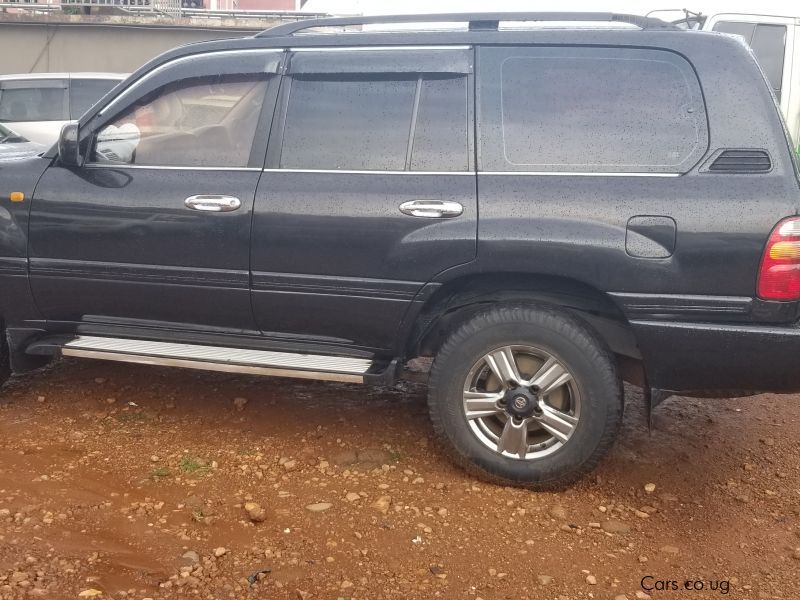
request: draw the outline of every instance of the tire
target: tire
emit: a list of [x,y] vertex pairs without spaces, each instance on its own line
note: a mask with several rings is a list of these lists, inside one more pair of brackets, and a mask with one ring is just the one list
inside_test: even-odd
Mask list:
[[[622,385],[611,352],[592,330],[567,312],[543,305],[516,304],[497,306],[473,316],[448,337],[434,359],[429,384],[429,408],[433,427],[438,439],[459,465],[471,473],[491,482],[543,490],[560,489],[574,482],[592,470],[613,444],[622,421],[623,403]],[[508,381],[517,383],[500,384],[503,374],[509,375]],[[467,418],[467,405],[472,416],[487,413],[479,418]]]

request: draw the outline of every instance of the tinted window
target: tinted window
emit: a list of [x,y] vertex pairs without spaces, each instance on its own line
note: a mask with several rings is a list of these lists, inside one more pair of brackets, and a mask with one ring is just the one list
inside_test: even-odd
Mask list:
[[280,168],[347,170],[463,170],[467,168],[467,115],[466,77],[434,74],[425,76],[369,74],[304,75],[293,75],[286,114],[280,163]]
[[69,96],[70,100],[70,111],[71,119],[78,119],[104,95],[119,82],[115,80],[99,79],[71,79]]
[[410,169],[419,171],[438,170],[468,170],[467,125],[467,79],[462,77],[424,79],[421,87],[418,111],[412,148]]
[[102,130],[97,136],[93,156],[93,161],[156,166],[195,166],[240,167],[247,166],[266,86],[264,76],[222,76],[218,75],[184,80],[171,83],[148,94]]
[[22,122],[43,121],[59,121],[68,119],[65,109],[66,81],[51,81],[49,82],[18,82],[0,83],[0,121]]
[[752,49],[755,56],[764,71],[778,98],[780,99],[785,52],[786,34],[786,27],[782,25],[719,21],[714,26],[713,30],[742,36]]
[[483,170],[498,170],[597,172],[675,172],[687,169],[701,157],[707,146],[704,106],[697,81],[690,66],[681,58],[669,52],[629,49],[548,48],[504,49],[481,50],[480,108]]

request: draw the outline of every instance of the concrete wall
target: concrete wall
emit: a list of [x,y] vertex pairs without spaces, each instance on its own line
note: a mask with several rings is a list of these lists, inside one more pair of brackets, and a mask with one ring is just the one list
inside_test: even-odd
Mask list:
[[149,59],[170,48],[192,42],[221,38],[239,37],[249,35],[264,28],[259,24],[250,29],[221,27],[209,28],[194,26],[146,26],[96,23],[88,24],[58,23],[21,23],[0,21],[0,74],[38,72],[86,71],[131,72]]

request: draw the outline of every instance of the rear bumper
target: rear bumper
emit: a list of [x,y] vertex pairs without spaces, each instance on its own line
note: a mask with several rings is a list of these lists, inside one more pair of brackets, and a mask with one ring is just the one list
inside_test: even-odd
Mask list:
[[667,391],[684,392],[737,390],[748,391],[800,391],[800,327],[796,324],[783,326],[672,322],[645,320],[631,322],[642,355],[649,387]]

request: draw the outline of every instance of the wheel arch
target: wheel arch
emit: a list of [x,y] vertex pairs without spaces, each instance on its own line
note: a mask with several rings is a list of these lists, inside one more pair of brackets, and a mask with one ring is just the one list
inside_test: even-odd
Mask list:
[[588,325],[618,357],[625,379],[636,383],[642,380],[640,361],[641,357],[634,333],[620,307],[606,294],[590,285],[567,277],[509,272],[466,275],[446,282],[430,296],[418,312],[410,329],[405,350],[408,357],[434,355],[443,342],[447,334],[481,310],[493,304],[526,302],[545,304],[566,310]]

